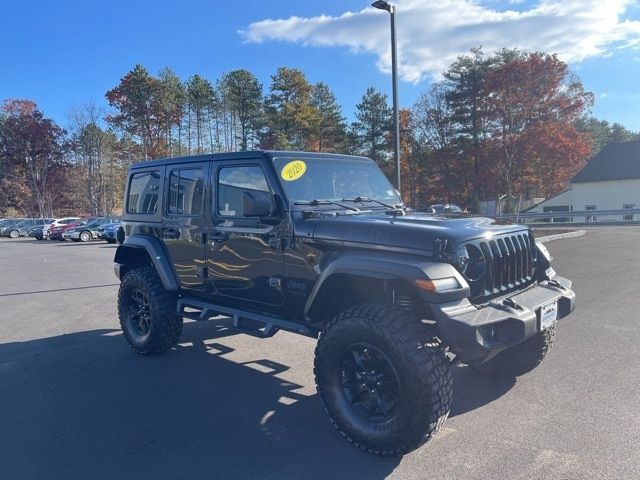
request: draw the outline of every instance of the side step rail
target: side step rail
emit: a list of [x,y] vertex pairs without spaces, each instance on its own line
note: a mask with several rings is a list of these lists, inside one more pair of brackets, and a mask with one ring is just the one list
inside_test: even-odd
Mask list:
[[260,338],[269,338],[273,336],[280,330],[284,330],[300,334],[314,338],[317,338],[317,333],[308,329],[305,325],[271,316],[208,303],[200,300],[182,298],[178,300],[177,310],[177,314],[183,317],[199,321],[206,320],[220,315],[232,318],[233,322],[233,328],[243,333]]

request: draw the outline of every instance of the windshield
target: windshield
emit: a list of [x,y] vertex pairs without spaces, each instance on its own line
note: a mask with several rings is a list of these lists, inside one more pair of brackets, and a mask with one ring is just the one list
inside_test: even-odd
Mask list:
[[297,159],[293,157],[279,157],[274,159],[275,169],[290,200],[296,202],[307,202],[315,200],[327,200],[338,201],[360,197],[373,199],[394,205],[402,203],[395,190],[382,172],[372,161],[343,158],[311,158]]

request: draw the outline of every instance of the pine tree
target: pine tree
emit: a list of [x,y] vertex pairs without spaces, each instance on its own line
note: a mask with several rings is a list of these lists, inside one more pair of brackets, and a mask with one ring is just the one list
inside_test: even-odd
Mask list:
[[168,67],[166,67],[159,72],[159,86],[160,104],[162,109],[165,122],[167,151],[171,156],[172,152],[173,132],[175,126],[178,130],[176,137],[177,145],[176,155],[181,155],[181,127],[186,105],[186,91],[179,77]]
[[372,159],[382,166],[389,160],[389,144],[388,140],[392,122],[392,113],[387,101],[387,95],[379,92],[373,87],[369,87],[366,91],[361,101],[356,107],[356,120],[352,125],[352,131],[357,135],[358,143],[357,148],[360,154],[364,155]]
[[190,113],[195,123],[196,139],[196,152],[200,153],[204,152],[203,137],[204,139],[204,128],[209,108],[215,101],[215,92],[211,83],[197,74],[190,78],[186,85],[187,101]]
[[165,134],[164,135],[166,125],[160,100],[160,91],[158,79],[149,75],[147,69],[138,64],[120,80],[119,85],[107,92],[106,97],[110,105],[118,110],[117,114],[108,116],[107,119],[114,127],[122,129],[131,135],[137,137],[141,140],[145,159],[154,158],[166,155]]
[[315,126],[312,133],[314,145],[316,150],[322,152],[337,152],[344,150],[346,138],[346,124],[339,105],[334,94],[326,84],[319,82],[313,86],[311,97],[311,106],[317,110],[319,120]]
[[263,121],[263,113],[262,86],[251,72],[243,69],[230,72],[221,79],[221,88],[224,92],[228,102],[228,106],[233,116],[237,119],[238,129],[239,148],[244,151],[254,147],[257,141],[257,136]]
[[311,104],[312,87],[301,70],[284,67],[280,67],[272,78],[272,83],[270,87],[270,94],[266,100],[265,108],[269,130],[261,143],[268,144],[270,148],[293,149],[304,150],[309,146],[310,134],[314,127],[319,121],[319,115],[317,111]]
[[449,90],[447,99],[453,112],[453,121],[457,123],[459,135],[458,142],[460,147],[470,160],[474,179],[472,196],[473,208],[477,211],[479,203],[480,191],[480,181],[482,168],[481,143],[486,131],[485,80],[486,73],[494,61],[495,57],[486,58],[481,48],[473,48],[469,55],[460,56],[443,75],[447,81]]

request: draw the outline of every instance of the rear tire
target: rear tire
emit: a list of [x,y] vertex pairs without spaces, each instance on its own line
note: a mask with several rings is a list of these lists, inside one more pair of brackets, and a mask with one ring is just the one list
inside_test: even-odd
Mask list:
[[155,270],[150,267],[144,267],[131,270],[126,274],[121,283],[118,298],[118,309],[121,328],[128,343],[135,352],[142,355],[164,353],[177,343],[182,329],[183,319],[176,314],[177,295],[164,289],[161,281]]
[[499,375],[504,376],[517,377],[525,374],[531,371],[541,363],[554,344],[555,334],[555,326],[552,327],[539,333],[519,344],[513,346],[501,352],[490,360],[480,365],[472,366],[473,369],[484,374],[491,376]]
[[434,436],[449,414],[453,396],[453,387],[449,362],[438,342],[427,338],[424,326],[404,311],[394,306],[377,303],[364,303],[343,311],[325,326],[317,345],[314,370],[318,392],[331,421],[344,437],[363,450],[380,455],[404,454],[417,448]]

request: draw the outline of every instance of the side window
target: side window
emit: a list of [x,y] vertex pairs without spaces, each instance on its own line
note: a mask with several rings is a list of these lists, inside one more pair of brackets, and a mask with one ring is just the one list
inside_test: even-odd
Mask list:
[[233,217],[243,217],[243,207],[242,192],[247,191],[270,192],[266,178],[262,169],[257,166],[233,166],[231,167],[224,167],[219,170],[217,186],[217,211],[220,216]]
[[149,214],[153,214],[157,213],[157,209],[160,181],[160,175],[157,171],[151,172],[136,173],[131,176],[127,204],[127,213]]
[[202,169],[184,169],[182,170],[173,170],[170,175],[169,180],[169,184],[168,205],[167,209],[169,214],[194,216],[202,214],[204,182],[204,173]]

